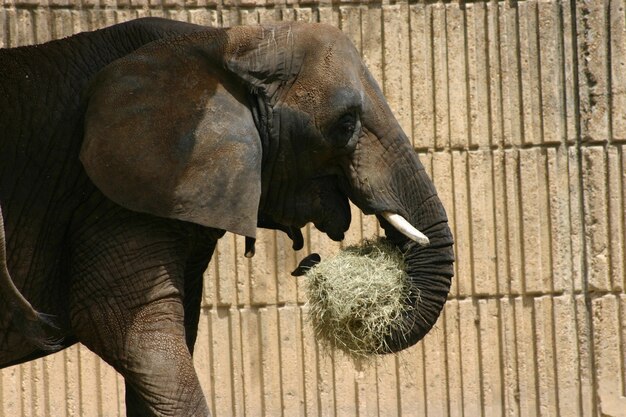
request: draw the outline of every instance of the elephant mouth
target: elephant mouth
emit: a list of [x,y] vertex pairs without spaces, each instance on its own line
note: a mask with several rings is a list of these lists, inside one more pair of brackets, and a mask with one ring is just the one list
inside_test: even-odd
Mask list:
[[351,223],[351,211],[347,194],[343,192],[337,177],[333,176],[324,176],[315,178],[309,181],[307,185],[301,188],[300,198],[296,198],[295,209],[295,218],[291,221],[291,225],[302,228],[308,223],[313,223],[316,228],[325,234],[334,241],[342,241]]
[[[264,210],[259,212],[258,219],[258,227],[283,231],[292,241],[294,250],[303,249],[303,236],[301,230],[306,224],[311,223],[320,231],[324,233],[333,241],[342,241],[345,237],[345,232],[349,229],[351,222],[351,213],[348,195],[343,192],[338,177],[329,175],[312,179],[305,185],[300,187],[298,192],[290,202],[283,205],[291,209],[284,209],[278,212],[274,210]],[[254,253],[249,251],[245,253]]]

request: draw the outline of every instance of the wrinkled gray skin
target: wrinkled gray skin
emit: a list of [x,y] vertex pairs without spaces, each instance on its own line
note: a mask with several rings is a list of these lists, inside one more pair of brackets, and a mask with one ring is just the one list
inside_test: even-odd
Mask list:
[[[452,276],[452,240],[444,211],[432,184],[355,48],[337,29],[320,25],[292,24],[273,27],[245,27],[214,29],[156,19],[144,19],[34,47],[0,50],[0,201],[3,227],[0,236],[0,367],[6,367],[49,354],[80,341],[116,368],[126,379],[128,415],[208,416],[209,412],[191,361],[199,315],[202,276],[218,240],[226,230],[246,236],[247,250],[251,254],[257,226],[283,230],[294,240],[294,248],[302,247],[299,229],[310,221],[334,240],[341,240],[350,223],[349,199],[367,214],[378,214],[389,239],[406,251],[407,269],[414,285],[408,303],[417,304],[415,311],[404,318],[403,331],[389,335],[389,351],[398,351],[419,341],[434,324],[445,301]],[[379,216],[385,210],[401,215],[430,238],[430,246],[423,247],[410,242]]]

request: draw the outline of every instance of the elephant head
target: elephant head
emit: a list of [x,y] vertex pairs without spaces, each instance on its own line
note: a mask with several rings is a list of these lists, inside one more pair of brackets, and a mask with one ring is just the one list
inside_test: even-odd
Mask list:
[[129,209],[201,224],[246,236],[250,252],[257,225],[284,230],[291,234],[296,248],[301,246],[300,228],[310,221],[333,240],[341,240],[350,223],[349,199],[365,213],[377,215],[387,235],[406,255],[406,263],[413,289],[407,302],[415,306],[405,318],[402,334],[390,334],[387,346],[394,352],[418,342],[434,325],[446,300],[452,278],[453,244],[444,209],[417,155],[388,106],[379,87],[363,63],[357,50],[342,32],[327,25],[287,23],[272,27],[237,27],[223,30],[215,29],[155,42],[117,61],[100,72],[89,88],[81,160],[88,175],[107,197]]

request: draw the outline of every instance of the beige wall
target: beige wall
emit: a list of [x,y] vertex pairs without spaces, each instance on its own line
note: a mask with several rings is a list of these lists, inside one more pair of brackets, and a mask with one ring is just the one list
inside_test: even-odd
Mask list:
[[[626,416],[626,217],[626,1],[393,2],[290,0],[99,0],[0,0],[0,46],[13,46],[43,41],[145,15],[158,15],[212,25],[244,24],[282,20],[324,21],[339,26],[353,39],[428,167],[446,205],[457,243],[456,277],[443,317],[422,343],[400,355],[380,358],[369,364],[353,363],[340,355],[329,356],[319,351],[306,322],[302,283],[287,274],[310,248],[328,255],[338,247],[317,233],[309,233],[304,253],[294,255],[285,236],[263,232],[252,262],[242,256],[244,240],[229,234],[223,240],[206,275],[205,294],[195,359],[203,386],[216,416],[537,416]],[[72,347],[63,353],[0,372],[0,416],[116,416],[124,413],[122,380],[84,348]],[[377,223],[356,213],[348,241],[377,233]]]

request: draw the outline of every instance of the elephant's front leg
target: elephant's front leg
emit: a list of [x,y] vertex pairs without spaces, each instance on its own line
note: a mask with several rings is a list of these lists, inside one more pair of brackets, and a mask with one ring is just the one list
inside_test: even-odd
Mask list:
[[123,209],[113,208],[91,224],[87,223],[74,232],[72,241],[71,270],[72,279],[70,308],[72,325],[79,341],[104,359],[125,377],[127,389],[127,416],[206,416],[210,414],[193,366],[191,355],[186,343],[183,301],[185,267],[191,250],[190,235],[182,223],[129,212]]

